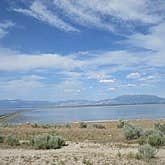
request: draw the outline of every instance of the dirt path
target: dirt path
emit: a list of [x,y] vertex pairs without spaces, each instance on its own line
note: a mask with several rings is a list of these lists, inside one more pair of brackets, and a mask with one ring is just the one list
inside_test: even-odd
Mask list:
[[[157,164],[164,165],[165,163],[165,149],[161,149],[157,155],[157,158],[154,159],[149,162],[128,158],[128,153],[132,151],[133,152],[137,152],[137,147],[122,148],[116,147],[113,145],[107,145],[88,143],[70,143],[69,145],[57,150],[39,150],[17,149],[0,149],[0,165],[84,165],[82,164],[91,165],[138,165],[152,164],[157,165]],[[120,158],[119,153],[121,153],[121,157]]]

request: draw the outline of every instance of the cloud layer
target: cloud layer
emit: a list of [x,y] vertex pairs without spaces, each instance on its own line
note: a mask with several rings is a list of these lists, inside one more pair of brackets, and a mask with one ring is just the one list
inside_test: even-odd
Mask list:
[[[164,0],[152,1],[154,0],[101,0],[54,0],[50,1],[44,0],[32,0],[28,2],[22,1],[19,3],[24,5],[19,5],[11,6],[10,10],[11,14],[16,14],[15,21],[3,20],[0,24],[0,40],[6,35],[13,26],[19,26],[22,18],[26,20],[28,16],[33,19],[28,20],[32,25],[34,20],[40,22],[30,29],[26,28],[26,23],[22,21],[25,25],[24,30],[13,32],[14,36],[18,36],[18,38],[13,38],[12,34],[5,37],[6,43],[18,50],[13,52],[12,48],[4,48],[0,44],[0,98],[14,98],[35,99],[39,98],[48,100],[74,99],[87,97],[90,99],[99,99],[118,95],[135,93],[160,94],[164,96],[165,70],[165,46],[164,42],[165,34],[165,5]],[[48,37],[49,33],[44,34],[43,38],[51,39],[44,47],[48,48],[44,51],[38,50],[33,50],[33,37],[41,35],[36,34],[38,30],[43,24],[47,25],[39,32],[46,29],[47,33],[50,27],[53,27],[51,37]],[[49,42],[54,46],[60,46],[65,50],[69,42],[73,42],[73,47],[83,44],[89,44],[86,49],[77,50],[71,49],[72,51],[68,52],[64,50],[64,53],[58,52],[54,49],[49,49]],[[28,46],[32,49],[27,49],[21,41],[27,38]],[[43,45],[36,38],[37,45]],[[65,36],[70,36],[69,40],[65,40]],[[30,30],[33,35],[27,36]],[[106,39],[111,40],[104,45]],[[97,48],[96,50],[93,50],[93,44]],[[15,48],[13,42],[17,42]],[[20,46],[22,51],[17,48]],[[63,38],[55,38],[59,36]],[[102,36],[97,38],[97,35]],[[77,36],[78,40],[75,39]]]
[[33,0],[31,5],[26,8],[15,8],[14,11],[33,17],[36,19],[49,24],[61,30],[66,31],[74,31],[78,32],[79,30],[77,26],[94,27],[101,29],[109,30],[114,32],[115,30],[119,31],[123,29],[127,30],[128,28],[132,28],[136,27],[135,21],[139,24],[154,24],[160,22],[164,18],[162,6],[164,1],[160,0],[160,3],[155,4],[157,7],[153,9],[153,0],[138,0],[140,1],[132,0],[127,0],[123,1],[117,0],[101,0],[103,1],[95,0],[69,0],[71,1],[65,0],[61,0],[45,1]]

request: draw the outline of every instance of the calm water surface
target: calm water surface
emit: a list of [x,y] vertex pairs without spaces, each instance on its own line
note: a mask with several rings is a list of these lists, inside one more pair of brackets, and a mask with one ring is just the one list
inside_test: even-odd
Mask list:
[[[21,114],[14,118],[9,120],[8,122],[13,123],[23,123],[27,122],[40,123],[64,123],[82,121],[93,121],[108,120],[129,119],[156,119],[165,118],[165,104],[149,104],[145,105],[130,105],[112,106],[108,106],[88,107],[64,108],[53,108],[29,109],[26,111],[21,113]],[[0,108],[0,113],[1,115],[2,111]]]

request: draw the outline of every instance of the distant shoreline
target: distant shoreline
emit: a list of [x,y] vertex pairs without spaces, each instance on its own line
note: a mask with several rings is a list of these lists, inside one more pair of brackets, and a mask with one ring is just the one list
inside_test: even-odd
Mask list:
[[14,108],[21,109],[23,108],[28,109],[32,109],[41,108],[39,109],[48,108],[69,108],[84,107],[97,107],[112,106],[127,106],[131,105],[129,106],[134,105],[154,105],[161,104],[165,104],[165,103],[133,103],[135,104],[131,103],[133,104],[103,104],[93,105],[95,104],[87,105],[74,105],[58,106],[40,106],[36,107],[38,106],[34,107],[36,106],[27,107],[21,106],[23,107],[19,106],[21,107],[14,107],[0,106],[0,108],[10,109]]

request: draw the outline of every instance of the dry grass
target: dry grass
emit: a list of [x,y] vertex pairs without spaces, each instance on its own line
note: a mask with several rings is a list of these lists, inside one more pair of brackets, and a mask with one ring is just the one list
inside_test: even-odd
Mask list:
[[[43,133],[50,133],[59,135],[66,139],[67,141],[78,142],[82,142],[87,141],[97,143],[120,143],[127,142],[124,137],[122,131],[122,130],[117,128],[117,121],[111,121],[109,122],[97,123],[102,125],[106,128],[104,129],[93,128],[93,124],[97,124],[95,123],[89,123],[87,124],[87,128],[81,128],[79,127],[79,123],[72,123],[66,126],[67,125],[53,125],[45,127],[46,126],[40,125],[36,125],[34,128],[34,125],[28,124],[17,125],[15,126],[0,127],[0,133],[6,136],[11,134],[14,135],[18,136],[21,140],[25,140],[31,137],[31,136]],[[135,120],[133,121],[128,121],[128,123],[130,123],[141,126],[144,128],[153,128],[154,123],[158,122],[159,121],[145,120]],[[163,120],[159,120],[160,123],[165,123],[165,121]],[[131,141],[131,143],[133,142],[135,141]]]

